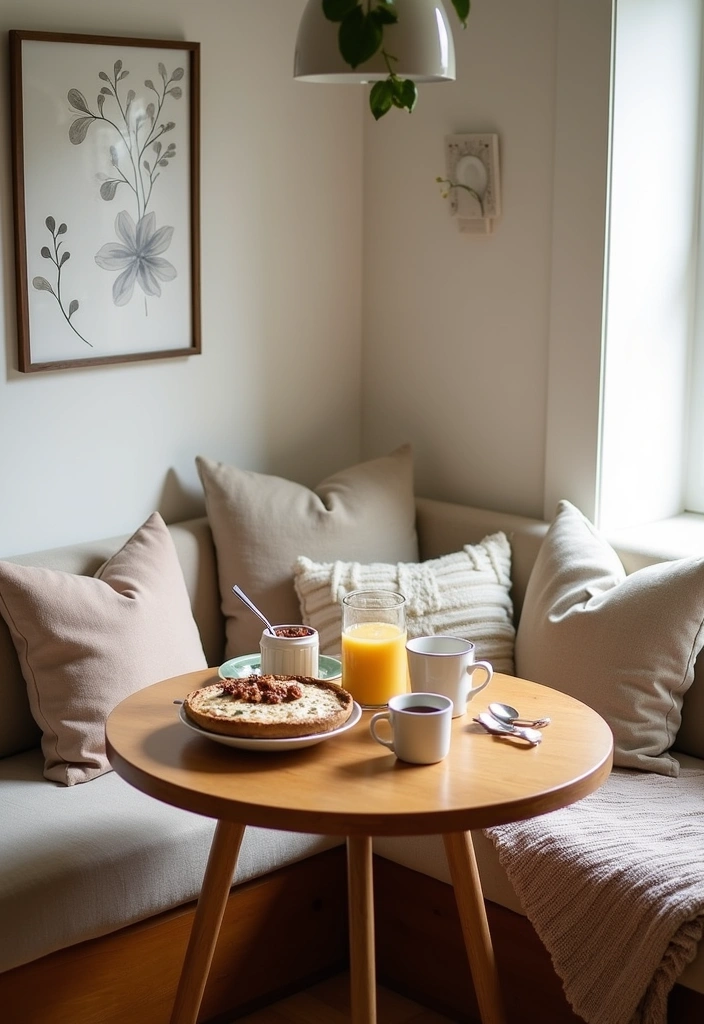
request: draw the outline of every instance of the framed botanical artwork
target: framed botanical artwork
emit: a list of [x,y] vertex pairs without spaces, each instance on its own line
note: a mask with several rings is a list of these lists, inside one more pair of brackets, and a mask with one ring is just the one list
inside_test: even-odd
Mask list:
[[197,354],[201,352],[199,202],[199,43],[11,30],[12,135],[19,370],[27,372]]

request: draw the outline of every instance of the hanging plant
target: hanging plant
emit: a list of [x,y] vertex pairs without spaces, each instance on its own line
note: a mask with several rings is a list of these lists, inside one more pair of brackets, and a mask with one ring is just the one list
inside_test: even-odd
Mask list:
[[[388,77],[375,83],[370,92],[370,107],[376,121],[383,116],[393,107],[412,111],[416,105],[418,94],[416,82],[398,77],[393,68],[398,59],[384,48],[384,28],[399,21],[394,0],[321,0],[326,19],[339,24],[338,43],[341,56],[353,70],[380,52],[384,60],[388,73]],[[464,29],[466,27],[470,6],[470,0],[450,0]]]

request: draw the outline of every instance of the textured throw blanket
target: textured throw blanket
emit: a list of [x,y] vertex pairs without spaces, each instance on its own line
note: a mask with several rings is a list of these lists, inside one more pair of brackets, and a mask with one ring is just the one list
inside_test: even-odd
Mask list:
[[693,959],[704,930],[704,771],[682,769],[678,779],[616,768],[600,790],[571,806],[537,818],[486,830],[533,926],[549,952],[572,1008],[589,1024],[666,1024],[667,996],[684,967]]

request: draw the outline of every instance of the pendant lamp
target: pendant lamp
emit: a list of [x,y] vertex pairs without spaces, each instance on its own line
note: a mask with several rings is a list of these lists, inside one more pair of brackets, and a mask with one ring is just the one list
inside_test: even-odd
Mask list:
[[[418,82],[455,81],[455,57],[453,37],[446,12],[440,0],[395,0],[394,5],[398,15],[398,22],[384,27],[384,49],[398,60],[392,62],[393,71],[400,77]],[[388,68],[380,51],[355,69],[346,64],[339,51],[338,42],[339,25],[328,20],[323,13],[322,0],[308,0],[299,25],[294,58],[294,79],[319,83],[368,83],[388,78]]]

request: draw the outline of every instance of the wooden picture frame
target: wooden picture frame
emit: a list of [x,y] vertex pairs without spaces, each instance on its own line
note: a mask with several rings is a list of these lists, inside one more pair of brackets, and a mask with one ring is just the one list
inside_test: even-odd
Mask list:
[[199,108],[200,102],[200,43],[25,31],[10,31],[13,180],[19,371],[29,372],[197,354],[201,353]]

